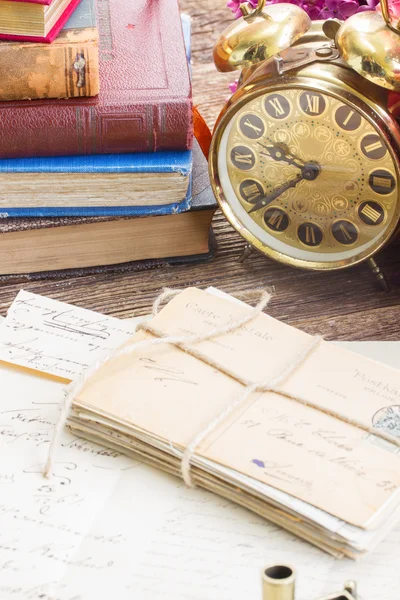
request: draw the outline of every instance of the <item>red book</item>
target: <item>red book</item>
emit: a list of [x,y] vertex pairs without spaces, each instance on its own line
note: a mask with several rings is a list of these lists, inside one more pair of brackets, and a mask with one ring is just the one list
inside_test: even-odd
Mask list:
[[42,43],[51,43],[58,35],[78,5],[81,0],[0,0],[0,40],[7,40]]
[[193,137],[191,87],[178,4],[176,0],[97,0],[100,45],[100,95],[94,98],[77,98],[66,100],[40,100],[0,103],[0,158],[141,152],[191,149]]

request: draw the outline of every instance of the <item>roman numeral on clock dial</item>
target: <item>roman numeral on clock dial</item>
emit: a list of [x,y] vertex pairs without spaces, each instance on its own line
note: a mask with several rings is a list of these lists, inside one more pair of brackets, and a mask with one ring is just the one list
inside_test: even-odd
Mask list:
[[311,247],[315,247],[320,245],[323,239],[323,232],[321,228],[316,224],[311,222],[307,222],[302,224],[298,227],[297,234],[300,241],[304,244]]
[[241,132],[248,138],[253,139],[258,139],[263,136],[265,131],[265,127],[264,123],[261,118],[256,115],[252,114],[242,116],[239,123]]
[[346,105],[342,105],[336,110],[335,115],[335,119],[336,123],[342,130],[347,131],[354,131],[360,127],[362,120],[361,115],[350,107]]
[[290,105],[287,99],[281,94],[272,94],[267,96],[264,103],[265,109],[269,116],[275,119],[284,119],[289,115],[290,111]]
[[384,220],[385,212],[384,208],[380,204],[372,201],[368,201],[361,204],[358,209],[358,214],[361,221],[367,225],[379,225]]
[[289,218],[286,212],[280,208],[274,207],[270,207],[265,211],[264,216],[264,221],[267,227],[272,230],[276,232],[282,232],[286,230],[289,225]]
[[231,160],[235,167],[241,170],[249,170],[254,167],[256,160],[254,153],[248,147],[244,146],[237,146],[232,149],[231,154]]
[[239,187],[239,191],[242,198],[247,202],[254,204],[262,198],[265,194],[263,186],[257,181],[250,179],[242,181]]
[[390,172],[383,169],[377,169],[370,174],[369,181],[369,185],[372,190],[377,194],[386,195],[391,193],[395,189],[396,185],[395,180],[393,176]]
[[324,112],[326,107],[326,103],[325,99],[321,94],[310,91],[311,92],[303,92],[300,96],[299,102],[301,110],[306,114],[312,116],[319,116]]
[[368,134],[362,138],[360,145],[362,153],[368,158],[372,160],[380,160],[386,155],[387,149],[383,141],[378,134]]
[[358,238],[358,231],[356,227],[352,222],[345,220],[339,220],[332,224],[332,234],[336,241],[343,245],[350,245],[356,242]]

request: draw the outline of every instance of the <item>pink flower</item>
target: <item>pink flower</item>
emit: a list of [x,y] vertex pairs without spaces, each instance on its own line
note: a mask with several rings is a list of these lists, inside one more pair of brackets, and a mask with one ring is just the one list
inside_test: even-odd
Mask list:
[[396,2],[391,3],[390,8],[390,13],[395,17],[400,18],[400,2],[398,1]]
[[229,89],[232,94],[235,93],[238,87],[238,79],[236,79],[236,80],[228,85]]
[[[236,91],[238,87],[238,79],[236,79],[236,80],[228,85],[229,89],[232,95],[233,94],[236,92]],[[227,99],[226,97],[226,101],[228,101],[230,97],[229,95]]]
[[[396,1],[389,2],[389,9],[391,16],[396,18],[400,18],[400,1],[398,0],[394,0]],[[380,6],[377,2],[376,10],[380,11]]]

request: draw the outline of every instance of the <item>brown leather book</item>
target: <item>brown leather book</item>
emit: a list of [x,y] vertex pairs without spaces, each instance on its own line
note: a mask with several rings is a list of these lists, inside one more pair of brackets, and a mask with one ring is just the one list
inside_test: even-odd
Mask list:
[[52,44],[42,43],[28,43],[0,41],[0,101],[27,100],[50,98],[66,98],[96,96],[99,92],[99,72],[98,31],[96,26],[95,5],[94,0],[82,0],[59,35]]
[[177,0],[97,0],[97,12],[100,46],[100,94],[93,98],[54,99],[6,102],[0,103],[0,157],[60,156],[94,154],[145,152],[187,149],[191,148],[193,136],[191,86],[181,21]]
[[191,209],[178,214],[138,217],[69,217],[47,218],[14,218],[0,219],[0,280],[60,277],[91,272],[140,270],[166,263],[172,264],[208,260],[214,255],[215,243],[210,224],[217,206],[209,181],[207,163],[196,144],[193,173]]

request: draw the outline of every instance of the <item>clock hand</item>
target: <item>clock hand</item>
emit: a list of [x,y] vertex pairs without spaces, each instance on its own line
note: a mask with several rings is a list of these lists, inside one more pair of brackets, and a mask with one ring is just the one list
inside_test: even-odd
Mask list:
[[296,186],[300,181],[304,180],[312,181],[316,179],[320,173],[320,166],[314,162],[309,162],[301,167],[301,172],[295,177],[263,197],[248,211],[248,214],[261,209],[268,205],[289,189]]
[[303,172],[281,186],[277,188],[265,196],[254,205],[248,212],[249,214],[267,206],[276,199],[282,194],[289,189],[296,186],[299,182],[305,178]]
[[296,167],[302,169],[304,166],[304,162],[297,162],[301,160],[291,155],[286,154],[281,146],[277,145],[267,146],[259,142],[258,142],[264,149],[268,151],[268,153],[260,152],[260,154],[263,154],[271,158],[276,161],[283,161]]

